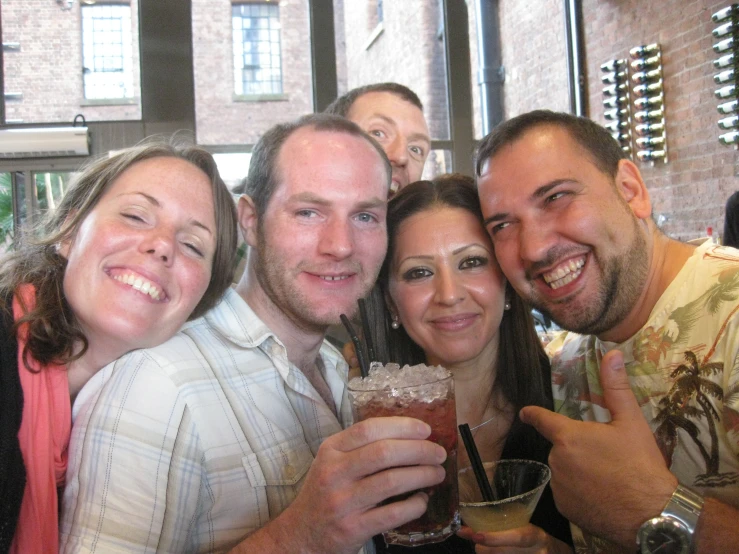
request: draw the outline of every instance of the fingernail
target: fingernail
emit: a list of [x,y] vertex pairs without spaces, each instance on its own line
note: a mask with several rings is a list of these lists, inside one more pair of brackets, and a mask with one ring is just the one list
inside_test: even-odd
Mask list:
[[442,447],[437,445],[437,456],[439,463],[443,463],[446,459],[447,458],[447,454],[446,450]]

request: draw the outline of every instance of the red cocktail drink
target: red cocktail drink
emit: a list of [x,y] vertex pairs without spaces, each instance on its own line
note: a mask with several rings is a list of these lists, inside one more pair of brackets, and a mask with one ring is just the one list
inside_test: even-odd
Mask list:
[[[399,370],[394,373],[393,383],[382,388],[373,388],[377,385],[371,382],[376,375],[370,374],[369,378],[363,381],[356,379],[349,384],[355,422],[374,417],[401,416],[412,417],[423,421],[430,425],[432,432],[428,439],[444,447],[447,453],[447,458],[443,465],[447,474],[443,483],[422,490],[429,496],[428,508],[423,516],[396,529],[384,533],[385,540],[390,544],[418,545],[442,541],[456,531],[459,527],[457,475],[457,438],[456,415],[453,380],[445,369],[421,367],[435,370],[427,376],[418,375],[419,368],[402,368],[413,373],[412,380],[405,380]],[[387,502],[399,500],[414,493],[409,493],[401,497],[389,498]],[[427,379],[432,382],[417,383]],[[444,371],[440,378],[439,370]]]

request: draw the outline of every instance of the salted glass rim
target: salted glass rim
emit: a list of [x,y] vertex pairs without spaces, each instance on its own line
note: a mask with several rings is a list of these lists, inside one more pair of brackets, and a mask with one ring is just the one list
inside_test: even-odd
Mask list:
[[[493,505],[500,505],[521,500],[528,497],[546,487],[551,477],[551,470],[548,465],[534,460],[522,459],[506,459],[493,462],[490,461],[482,463],[484,467],[502,464],[508,465],[517,462],[523,462],[544,468],[547,476],[545,480],[537,486],[526,492],[500,500],[475,502],[467,502],[459,501],[459,506],[470,507],[483,507]],[[472,466],[466,466],[458,470],[458,475],[464,472],[473,471]]]

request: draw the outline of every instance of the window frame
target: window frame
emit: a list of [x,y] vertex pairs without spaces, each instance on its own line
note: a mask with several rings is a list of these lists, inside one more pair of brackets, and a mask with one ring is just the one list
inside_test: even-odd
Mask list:
[[[282,43],[279,4],[275,2],[235,1],[231,3],[232,37],[234,80],[234,96],[236,100],[280,100],[288,98],[284,95],[283,82]],[[244,9],[246,7],[266,8],[276,14],[261,15],[243,14]],[[260,35],[263,30],[270,36],[264,41],[260,37],[250,41],[245,36],[250,30],[256,30]],[[250,71],[257,75],[262,72],[270,74],[272,78],[248,80],[247,76]],[[247,43],[252,56],[257,60],[250,67],[246,67]],[[263,54],[271,61],[268,65],[262,65],[261,60]],[[259,24],[260,18],[266,20],[266,27]],[[239,16],[235,12],[238,7],[242,13]],[[237,29],[236,20],[240,18],[240,25]],[[245,25],[246,20],[251,20],[249,26]],[[236,35],[241,32],[241,41]],[[266,45],[266,53],[262,48]]]
[[[80,5],[80,22],[82,57],[82,105],[136,103],[133,88],[133,58],[131,28],[132,16],[130,2],[107,1],[103,3],[85,4]],[[105,67],[109,58],[120,59],[119,66],[114,69],[97,69],[98,60]],[[103,21],[116,21],[119,29],[100,29],[95,26]],[[116,42],[107,41],[95,42],[100,35],[106,35],[107,39],[116,30],[120,40]],[[120,87],[121,95],[109,94],[95,95],[94,90],[102,86],[106,92]],[[112,8],[127,8],[127,12],[115,13],[105,16],[105,14],[94,14]],[[89,83],[96,80],[107,81],[101,84]],[[92,29],[87,28],[87,24],[92,24]],[[105,53],[106,48],[113,50]],[[88,42],[92,38],[92,45]]]

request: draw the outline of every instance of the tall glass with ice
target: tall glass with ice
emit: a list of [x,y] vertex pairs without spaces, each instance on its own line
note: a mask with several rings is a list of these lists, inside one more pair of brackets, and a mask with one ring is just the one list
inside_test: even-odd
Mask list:
[[[445,448],[447,456],[444,466],[447,475],[442,483],[423,490],[429,497],[427,511],[423,516],[396,529],[383,533],[387,544],[398,544],[412,546],[442,541],[459,529],[457,474],[457,435],[454,387],[452,376],[447,370],[438,366],[430,367],[423,365],[399,368],[397,364],[384,365],[373,362],[367,378],[353,378],[348,385],[355,423],[373,417],[400,416],[412,417],[426,422],[432,429],[429,439]],[[386,502],[392,502],[402,498],[394,497]]]

